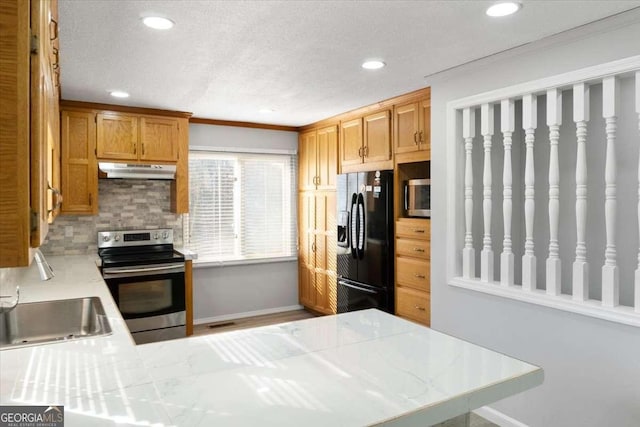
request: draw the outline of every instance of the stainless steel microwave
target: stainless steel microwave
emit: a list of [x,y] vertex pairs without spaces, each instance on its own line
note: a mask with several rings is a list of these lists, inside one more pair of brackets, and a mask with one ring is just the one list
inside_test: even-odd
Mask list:
[[415,217],[425,217],[429,218],[431,214],[430,199],[430,195],[431,179],[412,179],[405,182],[404,189],[404,208],[406,216]]

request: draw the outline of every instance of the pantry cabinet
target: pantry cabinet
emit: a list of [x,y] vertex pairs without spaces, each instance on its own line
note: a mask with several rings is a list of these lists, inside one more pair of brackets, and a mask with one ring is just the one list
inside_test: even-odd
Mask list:
[[2,210],[0,217],[0,267],[16,267],[30,265],[33,249],[43,244],[48,231],[48,225],[53,219],[57,211],[60,193],[57,187],[59,170],[57,165],[60,150],[58,105],[59,99],[59,79],[57,9],[57,2],[50,0],[35,1],[7,0],[0,9],[0,38],[2,45],[0,52],[0,84],[2,88],[2,108],[0,112],[0,175],[2,182],[0,193],[0,203]]

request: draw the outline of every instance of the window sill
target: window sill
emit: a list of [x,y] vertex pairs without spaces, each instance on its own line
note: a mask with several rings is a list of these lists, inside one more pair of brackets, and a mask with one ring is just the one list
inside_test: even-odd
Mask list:
[[222,267],[237,266],[250,265],[261,264],[276,263],[297,261],[298,258],[295,256],[290,257],[271,258],[257,259],[238,260],[216,261],[210,261],[204,260],[194,261],[193,266],[195,268],[213,268]]
[[449,281],[449,285],[470,290],[543,306],[605,320],[636,327],[640,327],[640,313],[634,311],[632,307],[625,306],[609,307],[603,307],[600,301],[595,300],[581,301],[574,301],[570,295],[563,294],[557,296],[547,295],[545,290],[523,291],[521,286],[503,286],[496,282],[487,283],[477,279],[466,279],[462,277],[455,277]]

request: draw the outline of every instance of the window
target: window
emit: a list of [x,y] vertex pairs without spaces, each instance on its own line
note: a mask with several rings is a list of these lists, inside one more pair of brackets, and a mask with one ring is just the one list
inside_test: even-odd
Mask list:
[[214,262],[277,259],[296,256],[296,206],[294,202],[297,164],[295,155],[282,154],[229,153],[192,151],[189,158],[190,212],[185,218],[186,240],[193,249],[198,252],[198,262]]

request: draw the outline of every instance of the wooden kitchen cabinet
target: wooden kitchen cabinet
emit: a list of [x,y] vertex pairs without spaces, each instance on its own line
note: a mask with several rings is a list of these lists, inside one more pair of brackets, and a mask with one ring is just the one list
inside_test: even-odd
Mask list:
[[336,310],[337,299],[336,280],[337,276],[335,231],[336,227],[335,217],[336,203],[336,196],[335,191],[312,191],[299,193],[299,300],[302,305],[314,311],[325,314],[334,314]]
[[342,122],[341,127],[341,150],[340,165],[342,173],[374,170],[379,169],[393,169],[393,160],[391,146],[391,113],[387,110],[363,116],[364,117]]
[[41,245],[46,237],[49,222],[53,220],[57,200],[52,195],[59,192],[54,186],[58,180],[59,169],[56,164],[59,153],[59,118],[57,114],[59,95],[59,80],[56,76],[59,71],[57,44],[57,24],[53,19],[57,14],[57,2],[49,0],[36,1],[16,0],[5,0],[0,9],[0,38],[2,45],[0,52],[0,84],[2,88],[2,108],[0,114],[0,174],[2,185],[0,192],[0,203],[2,210],[0,217],[0,267],[18,267],[30,265],[32,257],[32,249]]
[[396,315],[430,326],[430,220],[418,218],[399,218],[396,223]]
[[85,214],[94,215],[98,214],[98,170],[96,152],[96,116],[93,112],[70,111],[62,111],[62,192],[64,196],[62,203],[62,213],[67,214],[80,215]]
[[303,191],[312,190],[333,190],[336,186],[337,164],[337,147],[338,143],[337,132],[337,126],[329,126],[317,130],[313,130],[302,133],[299,138],[299,190]]
[[394,146],[394,152],[398,162],[410,162],[425,161],[430,159],[430,117],[431,113],[430,102],[430,98],[420,100],[394,106],[394,130],[393,134]]
[[155,162],[172,163],[178,161],[178,136],[179,128],[178,119],[172,118],[145,116],[115,112],[102,112],[97,114],[97,157],[102,160]]

